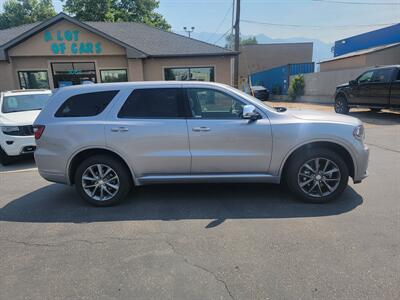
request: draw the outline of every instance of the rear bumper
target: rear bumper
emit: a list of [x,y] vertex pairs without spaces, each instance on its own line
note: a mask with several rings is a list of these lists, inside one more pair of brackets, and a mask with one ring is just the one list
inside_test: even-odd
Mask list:
[[37,165],[39,174],[45,179],[52,182],[60,183],[65,184],[69,184],[68,176],[66,174],[64,165],[62,157],[38,147],[34,154],[36,165]]
[[0,145],[4,152],[9,156],[16,156],[33,153],[34,152],[36,148],[36,144],[33,136],[10,136],[2,134],[0,138]]

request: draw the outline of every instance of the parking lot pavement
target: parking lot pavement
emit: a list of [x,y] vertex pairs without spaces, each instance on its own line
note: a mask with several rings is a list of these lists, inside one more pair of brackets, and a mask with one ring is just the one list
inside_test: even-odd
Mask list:
[[96,208],[88,206],[79,199],[73,188],[46,182],[39,177],[37,171],[18,168],[17,172],[0,173],[0,291],[2,299],[271,299],[400,299],[400,176],[400,116],[392,115],[390,124],[383,125],[386,115],[373,116],[365,112],[370,120],[367,129],[367,143],[371,145],[370,176],[360,185],[351,185],[340,199],[325,205],[304,204],[291,197],[284,187],[260,184],[208,184],[141,187],[132,192],[128,200],[120,206],[109,208]]

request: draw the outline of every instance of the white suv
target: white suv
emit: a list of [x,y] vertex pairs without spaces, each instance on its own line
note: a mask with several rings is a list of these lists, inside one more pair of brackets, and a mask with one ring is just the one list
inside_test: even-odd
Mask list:
[[15,157],[26,154],[33,153],[36,147],[34,137],[33,128],[32,124],[38,115],[40,111],[51,95],[51,90],[19,90],[17,91],[12,91],[2,92],[0,96],[0,163],[4,165],[12,162]]

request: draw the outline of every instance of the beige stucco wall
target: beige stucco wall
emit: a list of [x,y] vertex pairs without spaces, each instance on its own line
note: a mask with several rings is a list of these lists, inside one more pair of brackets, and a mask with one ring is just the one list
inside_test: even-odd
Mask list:
[[377,66],[397,64],[400,64],[400,46],[390,48],[375,52],[341,59],[320,63],[320,71],[322,72],[338,70],[345,70],[349,69],[370,67]]
[[2,91],[19,88],[19,85],[15,83],[15,78],[13,75],[12,65],[6,62],[0,62],[0,91]]
[[349,69],[360,68],[367,66],[366,60],[366,56],[365,55],[361,55],[359,56],[355,56],[347,58],[341,59],[325,62],[320,63],[320,70],[321,72],[337,70]]
[[188,67],[206,67],[213,66],[215,71],[215,81],[220,83],[231,84],[231,57],[217,57],[209,56],[207,57],[199,57],[177,58],[152,58],[144,60],[143,62],[144,80],[164,80],[164,68],[185,66]]
[[246,77],[250,74],[288,64],[297,63],[307,63],[312,62],[313,48],[313,43],[283,43],[281,44],[267,44],[249,45],[241,46],[240,50],[241,54],[239,56],[239,74],[240,78]]
[[[56,55],[52,51],[52,44],[54,43],[58,45],[64,44],[65,48],[65,53],[63,54],[59,53],[58,55],[76,56],[72,52],[71,46],[75,43],[79,51],[80,47],[80,43],[92,43],[93,49],[93,53],[81,53],[78,51],[78,55],[88,56],[97,55],[125,55],[125,49],[122,47],[86,30],[85,29],[67,21],[60,21],[47,29],[35,35],[13,48],[9,50],[9,56],[47,56]],[[76,42],[74,35],[71,41],[67,41],[65,37],[65,31],[73,32],[78,31],[78,39]],[[101,51],[100,53],[96,53],[95,44],[100,42]],[[46,32],[51,35],[52,40],[48,41],[45,40]],[[58,32],[62,40],[57,40]]]
[[366,65],[369,66],[385,65],[400,64],[400,46],[395,46],[397,47],[390,48],[377,52],[368,54],[366,58]]

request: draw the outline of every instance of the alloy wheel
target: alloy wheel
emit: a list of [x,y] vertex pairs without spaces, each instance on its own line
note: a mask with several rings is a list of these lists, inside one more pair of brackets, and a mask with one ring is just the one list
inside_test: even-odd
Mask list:
[[340,170],[336,163],[329,159],[320,157],[316,157],[304,163],[300,168],[298,174],[298,184],[302,191],[309,196],[317,198],[325,197],[330,195],[336,191],[340,184],[341,179],[341,175]]
[[91,198],[96,201],[105,201],[109,200],[115,196],[118,192],[120,188],[120,181],[118,176],[114,169],[104,164],[96,164],[88,167],[84,172],[82,176],[82,187],[86,194]]

